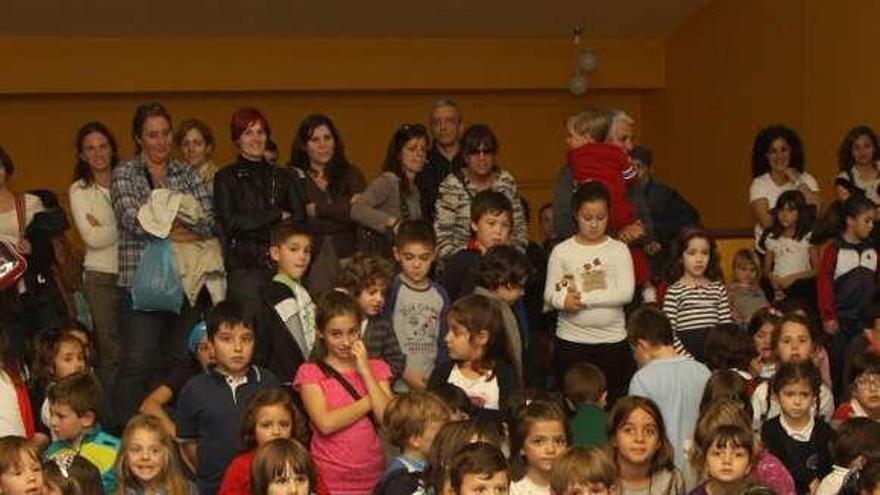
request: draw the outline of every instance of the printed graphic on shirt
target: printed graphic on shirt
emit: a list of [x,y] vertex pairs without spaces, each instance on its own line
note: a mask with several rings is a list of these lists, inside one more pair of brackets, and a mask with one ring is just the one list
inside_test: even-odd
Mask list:
[[599,258],[596,258],[584,264],[578,269],[576,274],[565,273],[560,280],[555,285],[556,292],[562,292],[578,290],[584,292],[607,289],[608,288],[607,271],[605,266]]

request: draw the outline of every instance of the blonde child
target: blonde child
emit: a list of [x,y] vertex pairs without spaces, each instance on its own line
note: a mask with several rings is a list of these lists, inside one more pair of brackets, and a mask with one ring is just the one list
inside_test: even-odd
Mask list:
[[555,495],[617,495],[620,482],[618,469],[612,458],[606,450],[595,447],[588,448],[582,447],[574,447],[560,457],[553,467],[549,477],[550,491]]
[[739,495],[750,485],[747,477],[755,458],[754,434],[746,424],[722,424],[705,432],[705,435],[695,436],[695,447],[690,458],[696,469],[701,470],[706,479],[705,483],[691,491],[689,495]]
[[276,438],[262,445],[257,449],[250,475],[252,481],[249,493],[255,495],[308,495],[312,493],[316,483],[317,475],[316,468],[308,452],[301,444],[294,440],[286,438]]
[[741,249],[734,254],[732,266],[733,280],[726,286],[729,295],[733,321],[743,327],[747,325],[755,313],[769,304],[763,290],[760,286],[760,263],[754,251],[750,249]]
[[328,291],[319,300],[316,315],[319,348],[315,360],[299,367],[293,385],[299,393],[312,425],[311,453],[332,494],[369,493],[380,479],[384,466],[383,444],[377,432],[386,406],[392,397],[389,383],[392,375],[389,366],[381,360],[369,359],[365,345],[359,336],[362,317],[359,305],[350,295],[337,291]]
[[34,445],[25,438],[16,436],[5,436],[0,439],[0,492],[4,495],[42,495],[43,491],[44,480],[42,468],[38,454]]
[[195,485],[186,478],[178,462],[176,454],[176,446],[172,437],[167,433],[159,419],[153,416],[140,414],[133,417],[127,424],[122,436],[122,445],[115,466],[119,493],[123,495],[193,495],[197,493]]
[[565,453],[569,444],[568,416],[560,405],[548,400],[532,400],[514,412],[510,435],[510,449],[512,456],[513,481],[510,488],[511,495],[550,495],[550,473],[559,457]]

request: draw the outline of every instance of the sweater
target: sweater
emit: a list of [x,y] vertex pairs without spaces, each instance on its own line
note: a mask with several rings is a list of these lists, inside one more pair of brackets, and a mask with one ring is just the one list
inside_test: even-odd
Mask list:
[[626,188],[636,177],[636,171],[622,147],[614,144],[602,143],[588,143],[569,151],[568,160],[575,183],[580,184],[589,180],[594,180],[603,184],[607,189],[610,195],[611,201],[610,209],[609,230],[615,232],[626,226],[631,224],[636,220],[635,209],[626,196]]
[[878,271],[877,250],[867,240],[857,244],[850,244],[840,237],[836,241],[830,242],[822,254],[817,279],[818,304],[820,316],[823,322],[843,319],[861,322],[876,291]]
[[[110,198],[110,190],[95,183],[87,184],[80,179],[69,187],[69,197],[72,216],[78,232],[85,246],[85,254],[83,266],[86,270],[114,274],[118,273],[117,245],[119,237],[116,218]],[[94,225],[89,220],[90,215],[99,225]]]

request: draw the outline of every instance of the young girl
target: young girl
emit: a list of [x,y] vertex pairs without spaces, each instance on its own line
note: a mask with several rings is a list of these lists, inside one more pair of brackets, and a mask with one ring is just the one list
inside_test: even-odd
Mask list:
[[48,441],[51,434],[49,427],[50,414],[46,391],[56,381],[76,373],[84,371],[87,367],[87,349],[80,338],[73,332],[50,328],[38,334],[35,340],[34,385],[31,389],[31,402],[34,407],[39,407],[38,413],[39,419],[36,425],[38,442]]
[[249,495],[251,482],[251,467],[258,447],[275,438],[295,438],[302,442],[308,438],[303,419],[295,407],[289,393],[281,389],[264,389],[253,397],[246,410],[242,420],[242,448],[244,452],[236,457],[231,463],[224,474],[219,495]]
[[741,424],[724,424],[711,429],[699,438],[695,437],[696,447],[692,453],[692,462],[694,466],[703,472],[707,479],[705,483],[691,491],[689,495],[740,495],[749,484],[747,477],[753,463],[755,450],[753,433],[747,425]]
[[361,494],[370,492],[380,479],[384,468],[383,445],[377,431],[387,404],[391,398],[389,382],[391,375],[390,367],[382,361],[368,358],[366,348],[360,337],[361,312],[358,303],[349,295],[333,290],[325,293],[319,300],[316,316],[319,338],[315,361],[303,364],[298,370],[293,385],[300,395],[312,425],[311,453],[332,494]]
[[752,249],[741,249],[734,254],[733,265],[733,280],[728,284],[727,289],[729,296],[733,320],[741,326],[745,327],[756,312],[769,305],[764,292],[760,286],[760,266],[757,256]]
[[654,402],[646,398],[635,396],[626,396],[617,401],[610,413],[608,424],[608,435],[620,476],[621,495],[681,495],[685,493],[685,484],[683,476],[673,463],[673,449],[668,439],[660,410]]
[[316,485],[317,472],[314,464],[306,449],[297,441],[287,438],[277,438],[267,442],[259,447],[256,451],[250,475],[252,482],[247,493],[255,495],[308,495],[313,493],[313,489]]
[[[804,316],[797,313],[789,313],[782,317],[771,336],[771,345],[778,366],[788,363],[812,362],[813,355],[817,352],[816,336],[812,333],[809,321]],[[758,432],[763,424],[767,419],[780,415],[780,407],[775,395],[771,394],[772,388],[768,381],[764,381],[755,388],[751,400],[754,417],[753,428]],[[833,398],[830,388],[821,382],[816,396],[819,400],[818,411],[826,421],[830,421],[834,410]]]
[[576,218],[577,233],[554,248],[548,262],[544,299],[547,305],[559,311],[554,345],[557,383],[563,383],[565,374],[576,362],[588,361],[599,367],[608,379],[608,402],[612,403],[618,397],[624,394],[636,369],[625,326],[624,306],[632,300],[635,289],[635,279],[632,256],[624,243],[607,236],[611,202],[609,192],[600,182],[590,181],[580,186],[572,197],[572,208]]
[[73,454],[66,456],[59,456],[44,464],[45,495],[104,495],[103,486],[100,473],[96,466],[81,456]]
[[115,466],[119,494],[126,495],[197,495],[196,485],[186,478],[178,462],[176,452],[177,448],[173,438],[164,430],[159,419],[148,415],[135,415],[127,424],[122,436],[122,442]]
[[445,383],[451,383],[463,389],[477,408],[477,414],[487,418],[501,419],[500,409],[512,393],[520,388],[515,368],[511,363],[509,349],[500,311],[486,296],[468,295],[454,302],[447,315],[448,329],[445,339],[451,361],[437,364],[429,379],[428,388],[433,388]]
[[5,436],[0,439],[0,492],[4,495],[42,495],[44,482],[41,464],[35,446],[26,439],[18,436]]
[[551,401],[543,400],[532,400],[515,412],[511,433],[510,450],[512,454],[513,481],[510,487],[510,495],[550,495],[549,475],[556,461],[567,449],[569,441],[568,416],[561,406]]
[[[748,330],[752,340],[756,356],[751,365],[751,373],[756,377],[767,380],[771,378],[775,372],[776,366],[776,359],[772,344],[772,337],[774,330],[779,323],[782,315],[779,311],[771,307],[767,307],[756,312],[749,321]],[[750,393],[755,389],[751,388]]]
[[830,470],[832,465],[829,446],[834,434],[832,428],[821,418],[816,415],[815,403],[821,383],[818,371],[810,361],[802,361],[782,364],[773,379],[773,395],[781,405],[781,415],[765,422],[761,430],[761,436],[767,448],[783,462],[795,480],[798,493],[814,492],[819,482]]
[[704,361],[705,336],[708,329],[719,324],[732,322],[732,315],[727,292],[722,279],[722,275],[719,265],[717,247],[709,232],[698,228],[684,230],[675,244],[668,280],[671,284],[666,292],[663,301],[663,311],[669,319],[677,337],[676,350],[680,352],[685,350],[700,361]]
[[449,466],[455,454],[464,446],[470,443],[479,442],[489,443],[500,446],[504,439],[504,433],[500,427],[500,423],[479,419],[468,419],[446,423],[437,433],[432,443],[429,455],[428,471],[426,473],[426,479],[436,495],[451,495],[452,491],[449,482]]

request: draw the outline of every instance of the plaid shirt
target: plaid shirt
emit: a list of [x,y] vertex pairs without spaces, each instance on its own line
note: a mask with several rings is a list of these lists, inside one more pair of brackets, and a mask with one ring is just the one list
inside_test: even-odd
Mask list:
[[[144,231],[137,218],[138,210],[148,202],[152,189],[148,180],[148,172],[145,158],[141,155],[122,164],[114,169],[111,189],[112,204],[118,221],[119,235],[118,257],[119,261],[119,286],[129,288],[147,242],[156,238]],[[172,160],[168,164],[166,179],[161,187],[192,195],[200,204],[205,214],[201,222],[188,228],[199,236],[209,237],[214,235],[216,228],[211,193],[196,173],[191,167]]]

